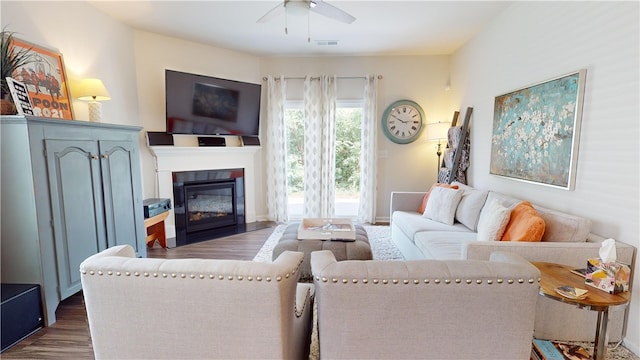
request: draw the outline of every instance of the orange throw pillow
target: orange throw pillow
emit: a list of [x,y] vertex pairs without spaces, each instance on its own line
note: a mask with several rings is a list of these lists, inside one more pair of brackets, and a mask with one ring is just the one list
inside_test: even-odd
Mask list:
[[541,241],[545,230],[545,223],[544,221],[533,207],[529,201],[523,201],[513,208],[511,213],[511,217],[509,222],[502,237],[502,241],[524,241],[537,242]]
[[427,203],[432,189],[437,186],[440,187],[450,188],[454,189],[458,189],[459,187],[458,185],[454,185],[443,183],[434,183],[429,190],[424,196],[421,204],[418,210],[419,214],[423,214],[426,209]]

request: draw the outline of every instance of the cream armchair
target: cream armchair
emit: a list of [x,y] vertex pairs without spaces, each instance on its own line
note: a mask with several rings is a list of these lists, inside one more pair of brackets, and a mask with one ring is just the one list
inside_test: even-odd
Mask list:
[[161,259],[136,258],[132,247],[126,245],[110,248],[85,260],[80,267],[82,284],[93,347],[96,359],[142,359],[257,358],[300,359],[308,357],[312,321],[313,284],[297,284],[300,265],[303,259],[302,253],[285,252],[272,263],[228,260],[178,259],[167,260]]
[[536,304],[538,297],[540,271],[520,256],[503,252],[492,254],[491,261],[469,260],[361,261],[337,261],[330,251],[319,251],[311,253],[311,265],[316,290],[319,345],[320,357],[330,359],[520,359],[529,359],[533,335]]

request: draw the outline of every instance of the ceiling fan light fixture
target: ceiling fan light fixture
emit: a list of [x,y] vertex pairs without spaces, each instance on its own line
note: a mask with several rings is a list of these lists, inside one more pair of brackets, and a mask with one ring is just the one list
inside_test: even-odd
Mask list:
[[288,15],[298,16],[307,15],[310,7],[309,3],[306,1],[288,0],[290,1],[285,2],[285,7]]
[[284,13],[285,18],[289,15],[298,16],[309,15],[312,10],[315,13],[342,23],[351,24],[357,19],[348,13],[324,1],[318,0],[283,0],[281,3],[270,10],[256,21],[258,23],[262,23],[266,22],[277,15]]

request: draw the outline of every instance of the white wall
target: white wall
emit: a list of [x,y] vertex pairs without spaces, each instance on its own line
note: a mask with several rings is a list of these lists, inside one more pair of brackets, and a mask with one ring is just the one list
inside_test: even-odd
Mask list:
[[[321,57],[263,58],[261,65],[263,75],[283,75],[289,77],[317,76],[322,74],[335,75],[339,77],[352,77],[373,74],[383,75],[378,87],[378,123],[386,107],[397,100],[404,99],[414,100],[424,109],[426,122],[451,121],[455,109],[450,104],[450,95],[445,89],[449,73],[449,56],[395,56],[393,57]],[[378,124],[378,148],[377,205],[376,218],[380,221],[389,221],[389,200],[391,191],[426,191],[437,178],[437,157],[434,143],[426,142],[426,132],[412,144],[398,145],[387,139]],[[296,93],[300,94],[302,80],[290,80],[287,85],[287,96],[295,99]],[[348,97],[353,96],[355,87],[360,86],[360,98],[362,98],[363,80],[360,84],[355,80],[340,80],[338,86],[349,86]]]
[[[62,54],[72,98],[74,98],[75,87],[82,78],[93,77],[102,79],[113,100],[102,103],[103,122],[119,124],[140,125],[137,118],[138,106],[133,47],[133,31],[127,26],[113,20],[84,2],[57,2],[45,1],[23,2],[10,2],[2,1],[1,6],[1,25],[9,30],[18,33],[14,36],[40,46],[56,50]],[[88,120],[87,103],[73,99],[72,106],[75,120]]]
[[[473,106],[471,166],[468,171],[471,184],[477,187],[493,189],[530,199],[535,203],[587,217],[593,220],[592,232],[630,244],[638,248],[640,244],[639,233],[639,117],[639,2],[516,2],[496,19],[479,35],[452,56],[452,92],[455,103],[461,106]],[[489,174],[494,96],[577,70],[587,68],[587,76],[575,191],[568,191],[515,181]],[[625,345],[640,355],[640,275],[640,267],[636,261],[633,284],[634,294],[631,303]]]

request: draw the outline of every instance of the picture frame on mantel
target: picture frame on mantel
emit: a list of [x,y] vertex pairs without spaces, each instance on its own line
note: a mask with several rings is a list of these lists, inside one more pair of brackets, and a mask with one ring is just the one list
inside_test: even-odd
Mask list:
[[14,74],[14,78],[26,85],[33,107],[34,115],[40,117],[73,120],[73,114],[71,97],[64,65],[62,54],[57,51],[40,46],[14,37],[10,46],[18,51],[21,49],[25,49],[30,53],[31,61],[24,65],[18,68]]
[[573,191],[575,186],[577,161],[586,75],[586,68],[581,70],[503,94],[495,97],[493,127],[491,145],[490,173],[509,178]]

